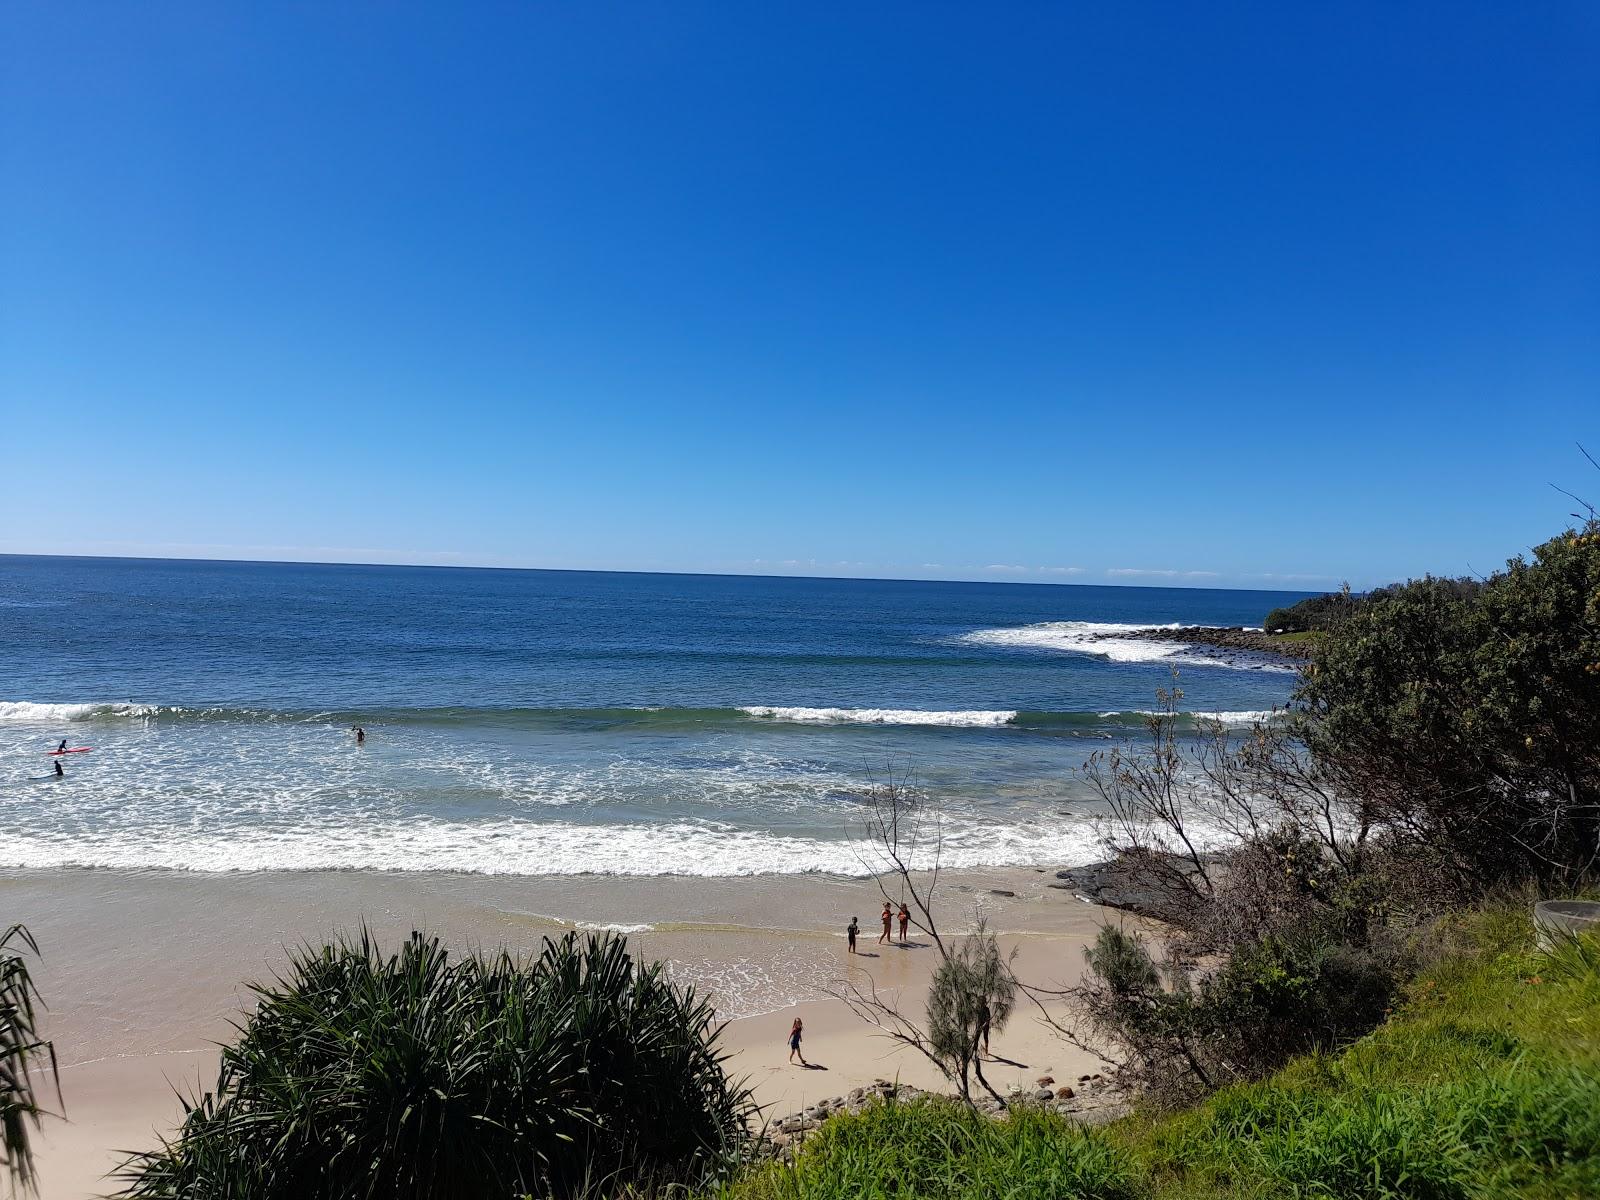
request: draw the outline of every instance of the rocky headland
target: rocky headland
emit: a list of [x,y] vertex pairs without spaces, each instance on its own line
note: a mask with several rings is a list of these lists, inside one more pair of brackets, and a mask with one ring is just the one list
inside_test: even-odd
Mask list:
[[1289,640],[1268,634],[1261,630],[1242,627],[1189,626],[1176,628],[1156,627],[1105,635],[1118,640],[1137,640],[1207,646],[1229,652],[1243,659],[1257,659],[1302,661],[1312,657],[1312,645],[1306,641]]

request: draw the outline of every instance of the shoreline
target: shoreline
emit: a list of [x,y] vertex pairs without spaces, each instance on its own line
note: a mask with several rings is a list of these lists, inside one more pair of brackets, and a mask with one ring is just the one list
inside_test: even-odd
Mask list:
[[[42,1200],[77,1200],[109,1189],[104,1173],[176,1126],[179,1096],[214,1083],[218,1043],[232,1041],[231,1023],[248,1008],[250,980],[270,980],[286,961],[285,948],[369,928],[388,949],[415,926],[436,934],[453,950],[500,948],[535,954],[543,940],[586,925],[652,925],[625,936],[638,957],[665,961],[675,980],[707,993],[728,1021],[723,1034],[730,1075],[747,1076],[766,1115],[774,1121],[883,1078],[927,1090],[944,1090],[939,1073],[918,1054],[890,1044],[822,990],[834,981],[854,977],[918,1012],[937,951],[916,933],[907,947],[876,945],[875,915],[881,902],[875,880],[834,876],[682,877],[469,876],[446,873],[270,872],[212,875],[96,869],[0,871],[0,914],[31,926],[43,955],[32,964],[46,1004],[45,1034],[56,1042],[68,1121],[48,1119],[37,1143]],[[1103,923],[1137,922],[1054,888],[1054,868],[996,868],[941,871],[935,911],[947,937],[985,916],[1030,983],[1069,984],[1082,971],[1082,950]],[[1103,1067],[1058,1040],[1029,1012],[1020,1011],[995,1040],[995,1052],[1026,1066],[989,1070],[997,1088],[1030,1084],[1043,1073],[1065,1080]],[[804,1056],[827,1069],[808,1071],[788,1065],[784,1037],[795,1014],[805,1020]],[[849,961],[843,929],[852,915],[862,919],[861,954]]]

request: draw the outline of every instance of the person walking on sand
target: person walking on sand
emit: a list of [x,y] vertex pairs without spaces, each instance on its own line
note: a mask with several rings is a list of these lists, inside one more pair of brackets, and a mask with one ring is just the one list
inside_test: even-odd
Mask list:
[[905,903],[901,903],[898,914],[899,926],[899,939],[902,944],[908,944],[908,926],[910,918],[909,910]]
[[977,1012],[977,1038],[981,1043],[982,1052],[985,1054],[989,1053],[989,1044],[992,1016],[990,1008],[986,999],[980,999]]
[[848,953],[852,955],[857,954],[857,941],[859,930],[858,918],[853,916],[846,930],[848,942]]
[[877,944],[885,944],[890,942],[892,917],[891,906],[889,902],[885,900],[881,916],[882,930]]
[[788,1042],[790,1050],[789,1061],[793,1065],[797,1057],[801,1066],[810,1066],[804,1058],[801,1048],[803,1025],[802,1019],[797,1017],[794,1021],[790,1032]]

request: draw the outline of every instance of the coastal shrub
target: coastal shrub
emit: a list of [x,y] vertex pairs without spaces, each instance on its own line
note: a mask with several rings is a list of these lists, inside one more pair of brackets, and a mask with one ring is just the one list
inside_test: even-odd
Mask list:
[[1130,1162],[1104,1135],[1037,1108],[1017,1107],[1001,1122],[950,1100],[921,1099],[908,1103],[874,1104],[858,1114],[832,1117],[801,1147],[792,1164],[773,1163],[751,1171],[722,1193],[723,1200],[857,1200],[862,1197],[896,1200],[1129,1200],[1145,1195]]
[[[1409,939],[1390,922],[1382,862],[1358,826],[1351,831],[1334,814],[1338,801],[1288,731],[1275,724],[1259,723],[1241,744],[1220,724],[1186,743],[1177,731],[1183,693],[1175,688],[1160,693],[1161,708],[1148,718],[1152,741],[1098,752],[1086,763],[1086,776],[1106,800],[1117,877],[1129,880],[1143,912],[1159,919],[1160,966],[1140,941],[1108,928],[1087,956],[1088,972],[1070,994],[1084,1015],[1076,1037],[1118,1063],[1123,1084],[1164,1107],[1187,1103],[1215,1088],[1264,1075],[1297,1054],[1340,1046],[1376,1026],[1413,963]],[[1200,822],[1232,831],[1234,844],[1202,853]]]
[[[1219,724],[1180,736],[1181,691],[1162,691],[1148,741],[1092,754],[1084,773],[1104,798],[1117,869],[1144,911],[1164,923],[1161,985],[1119,990],[1112,975],[1092,976],[1079,991],[1094,1031],[1122,1058],[1130,1084],[1159,1087],[1174,1101],[1270,1069],[1289,1055],[1355,1038],[1376,1025],[1439,914],[1508,886],[1568,892],[1600,872],[1600,522],[1590,520],[1481,581],[1424,578],[1349,600],[1319,637],[1287,721],[1257,723],[1242,735]],[[1219,829],[1229,835],[1220,848],[1202,849]]]
[[1336,1054],[1308,1054],[1263,1081],[1228,1087],[1194,1108],[1170,1116],[1147,1113],[1111,1130],[1158,1197],[1282,1196],[1377,1200],[1473,1200],[1600,1195],[1600,941],[1591,936],[1546,954],[1536,949],[1525,898],[1448,919],[1454,948],[1409,983],[1391,1021]]
[[[1536,944],[1526,896],[1478,910],[1453,913],[1441,922],[1441,955],[1400,989],[1392,1019],[1338,1051],[1304,1054],[1263,1080],[1227,1086],[1194,1106],[1170,1113],[1145,1107],[1099,1130],[1086,1130],[1037,1107],[1019,1106],[997,1121],[945,1100],[874,1104],[858,1115],[830,1117],[795,1153],[793,1161],[754,1164],[713,1194],[724,1200],[828,1200],[937,1198],[1130,1197],[1152,1200],[1563,1200],[1600,1195],[1600,937],[1585,935],[1545,953]],[[1101,970],[1133,989],[1151,986],[1163,972],[1136,938],[1112,932],[1094,948]]]
[[1089,1026],[1123,1063],[1122,1077],[1151,1100],[1166,1105],[1186,1103],[1219,1086],[1263,1076],[1298,1055],[1337,1048],[1370,1030],[1383,1019],[1399,985],[1399,961],[1370,947],[1358,947],[1313,929],[1269,936],[1238,948],[1212,972],[1200,973],[1181,961],[1159,969],[1140,940],[1107,926],[1085,957],[1089,972],[1075,993]]
[[566,935],[528,963],[507,955],[451,957],[438,941],[414,932],[397,953],[385,955],[364,931],[359,940],[299,951],[278,981],[255,987],[257,1006],[223,1056],[216,1087],[190,1106],[178,1134],[159,1151],[136,1156],[125,1168],[126,1196],[196,1200],[308,1200],[374,1196],[446,1200],[534,1195],[556,1197],[707,1182],[741,1152],[752,1107],[747,1090],[727,1080],[716,1042],[719,1029],[710,1003],[670,983],[659,965],[635,961],[620,937]]
[[1310,597],[1291,605],[1277,608],[1269,612],[1261,625],[1266,633],[1295,633],[1316,632],[1328,629],[1348,614],[1359,600],[1346,589],[1345,591]]
[[53,1045],[39,1036],[37,1016],[41,1005],[24,952],[38,953],[37,945],[26,928],[16,924],[0,935],[0,1166],[15,1188],[30,1189],[34,1183],[31,1132],[37,1129],[42,1112],[36,1079],[46,1064],[59,1089]]
[[1600,523],[1591,521],[1542,544],[1466,593],[1451,581],[1426,579],[1395,587],[1362,604],[1319,645],[1297,691],[1301,732],[1311,755],[1384,835],[1472,892],[1524,880],[1570,887],[1600,866]]

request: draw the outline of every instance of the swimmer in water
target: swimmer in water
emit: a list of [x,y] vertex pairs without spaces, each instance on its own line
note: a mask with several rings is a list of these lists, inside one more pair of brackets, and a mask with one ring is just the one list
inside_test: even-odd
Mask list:
[[58,778],[63,778],[65,773],[61,761],[58,759],[53,763],[55,776]]
[[365,736],[364,728],[356,725],[353,730],[358,745],[364,744]]

